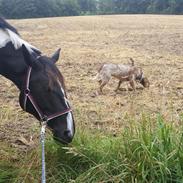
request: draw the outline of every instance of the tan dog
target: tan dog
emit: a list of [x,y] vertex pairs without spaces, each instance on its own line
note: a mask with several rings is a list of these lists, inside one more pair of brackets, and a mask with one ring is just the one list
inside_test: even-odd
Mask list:
[[126,81],[129,82],[133,90],[136,90],[135,83],[138,82],[144,86],[142,87],[149,87],[150,84],[148,80],[144,75],[141,68],[139,67],[134,66],[134,60],[132,59],[130,59],[132,63],[128,65],[120,64],[105,64],[101,66],[95,78],[99,82],[100,86],[100,91],[102,94],[102,90],[104,86],[108,83],[112,76],[120,80],[117,87],[115,91],[117,91],[120,87],[121,83]]

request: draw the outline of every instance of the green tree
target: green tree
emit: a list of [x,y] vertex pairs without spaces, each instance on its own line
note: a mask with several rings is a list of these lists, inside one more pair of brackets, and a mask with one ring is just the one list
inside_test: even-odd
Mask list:
[[80,14],[80,8],[78,4],[77,0],[58,0],[57,3],[59,7],[59,15],[62,16],[75,16]]
[[114,1],[112,0],[99,0],[98,3],[97,7],[98,11],[98,14],[114,14],[114,7],[115,9],[114,5]]
[[169,6],[169,2],[166,0],[151,0],[150,4],[147,9],[147,12],[150,13],[161,13],[165,12],[168,8]]
[[183,0],[175,0],[175,5],[174,3],[175,9],[174,13],[179,14],[183,14]]
[[136,13],[134,14],[143,13],[150,13],[179,14],[183,14],[183,0],[0,0],[0,15],[9,18],[32,18],[41,17],[64,16],[73,16],[77,15],[96,14],[111,14]]
[[97,9],[96,5],[97,7],[97,1],[95,0],[77,0],[79,7],[80,5],[80,10],[82,14],[89,13],[90,12],[91,13],[95,13]]

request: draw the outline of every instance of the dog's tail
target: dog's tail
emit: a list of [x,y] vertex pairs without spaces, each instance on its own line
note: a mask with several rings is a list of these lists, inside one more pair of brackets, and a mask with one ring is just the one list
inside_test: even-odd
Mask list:
[[131,65],[134,66],[134,60],[131,58],[130,57]]
[[97,80],[99,82],[102,80],[100,74],[101,73],[97,73],[97,75],[93,78],[91,79],[93,80]]
[[97,80],[98,82],[99,77],[99,73],[97,73],[97,74],[94,78],[93,76],[93,80]]

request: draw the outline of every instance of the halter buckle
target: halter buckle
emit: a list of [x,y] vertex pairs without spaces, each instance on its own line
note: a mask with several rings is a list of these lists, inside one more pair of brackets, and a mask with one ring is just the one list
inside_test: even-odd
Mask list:
[[24,94],[27,96],[28,96],[30,92],[30,88],[29,90],[28,88],[24,90]]
[[48,116],[44,115],[42,118],[42,122],[47,122],[48,120]]

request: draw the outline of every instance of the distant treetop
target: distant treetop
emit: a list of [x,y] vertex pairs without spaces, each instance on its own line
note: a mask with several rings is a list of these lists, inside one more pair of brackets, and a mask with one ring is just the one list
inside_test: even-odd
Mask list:
[[183,0],[0,0],[0,15],[6,18],[33,18],[44,17],[65,16],[89,15],[100,14],[183,14]]

